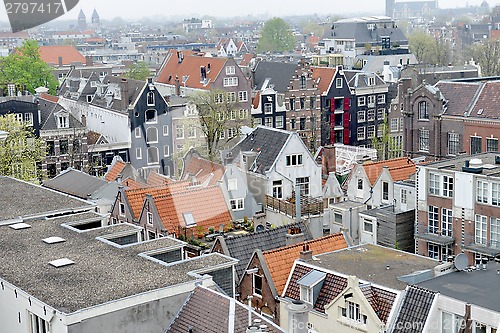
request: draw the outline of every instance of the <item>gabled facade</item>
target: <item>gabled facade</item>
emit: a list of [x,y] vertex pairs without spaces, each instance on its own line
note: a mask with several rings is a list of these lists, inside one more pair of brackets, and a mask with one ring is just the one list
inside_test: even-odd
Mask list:
[[287,110],[285,104],[285,98],[283,93],[280,93],[274,89],[273,85],[270,84],[270,79],[267,79],[261,88],[257,92],[253,100],[251,112],[252,119],[254,124],[280,129],[285,129],[287,122]]

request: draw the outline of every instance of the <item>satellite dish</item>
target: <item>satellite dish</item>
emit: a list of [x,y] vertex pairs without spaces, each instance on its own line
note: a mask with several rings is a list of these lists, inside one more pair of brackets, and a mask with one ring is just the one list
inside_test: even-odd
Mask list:
[[464,271],[467,268],[468,264],[468,260],[467,256],[463,253],[461,253],[457,255],[454,261],[454,265],[456,269],[460,271]]
[[260,232],[265,230],[265,227],[262,225],[257,225],[256,230],[256,232]]

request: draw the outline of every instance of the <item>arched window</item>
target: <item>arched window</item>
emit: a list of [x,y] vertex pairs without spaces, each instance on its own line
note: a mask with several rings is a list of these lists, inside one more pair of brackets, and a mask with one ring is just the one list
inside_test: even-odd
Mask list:
[[427,101],[422,101],[418,103],[418,115],[419,119],[428,120],[429,118],[428,108],[428,104]]
[[146,131],[146,142],[149,143],[157,143],[158,141],[158,131],[156,127],[148,127]]
[[148,109],[145,114],[146,118],[146,122],[154,123],[157,122],[157,111],[153,109]]
[[306,77],[303,73],[300,78],[300,89],[306,89]]
[[359,178],[357,182],[357,188],[360,190],[364,189],[363,188],[363,179]]
[[149,147],[147,150],[147,156],[148,164],[158,164],[159,162],[159,151],[157,147]]

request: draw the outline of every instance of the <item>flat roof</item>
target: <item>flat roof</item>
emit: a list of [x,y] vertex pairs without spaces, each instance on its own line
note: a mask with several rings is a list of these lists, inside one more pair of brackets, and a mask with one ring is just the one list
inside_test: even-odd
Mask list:
[[474,159],[478,159],[482,161],[483,171],[477,176],[485,176],[500,177],[500,164],[495,164],[495,156],[500,156],[499,153],[488,152],[490,153],[484,153],[472,155],[466,155],[454,158],[430,163],[423,165],[424,167],[429,168],[443,170],[443,171],[462,172],[462,168],[467,160],[470,161]]
[[[0,259],[0,277],[4,280],[59,311],[69,313],[123,298],[195,280],[192,271],[213,270],[233,264],[237,261],[216,253],[176,264],[164,264],[154,260],[150,260],[139,254],[143,250],[150,251],[178,245],[179,241],[167,237],[127,246],[114,246],[97,238],[117,233],[122,234],[128,231],[137,232],[138,228],[132,225],[120,224],[87,231],[79,232],[61,225],[63,218],[53,219],[40,218],[28,221],[32,228],[15,230],[6,225],[0,226],[0,241],[2,252]],[[63,258],[71,260],[74,264],[58,268],[51,266],[49,262]],[[54,244],[47,244],[42,240],[49,237],[61,237],[66,241]]]
[[387,287],[402,290],[406,287],[407,283],[399,280],[398,278],[407,275],[423,271],[427,271],[439,265],[438,261],[425,257],[381,246],[369,244],[365,244],[315,256],[311,264],[340,273],[347,275],[353,275],[363,280]]
[[0,208],[0,222],[6,220],[16,219],[20,217],[24,217],[44,215],[55,212],[80,208],[91,208],[94,206],[87,202],[70,196],[29,183],[8,177],[0,176]]
[[485,308],[495,311],[500,312],[500,290],[498,287],[500,283],[500,277],[497,273],[500,268],[500,263],[490,261],[485,271],[481,270],[468,272],[464,271],[458,271],[449,273],[418,284],[417,285],[440,293],[443,295]]

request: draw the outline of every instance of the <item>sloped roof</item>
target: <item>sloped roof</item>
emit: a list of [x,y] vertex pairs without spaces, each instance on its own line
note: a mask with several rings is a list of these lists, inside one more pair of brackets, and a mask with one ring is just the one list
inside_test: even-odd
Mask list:
[[228,255],[239,260],[235,267],[238,277],[241,277],[253,253],[256,249],[260,249],[262,251],[266,251],[286,246],[286,236],[290,227],[298,227],[304,235],[304,240],[311,240],[312,236],[310,232],[303,222],[299,222],[283,226],[254,233],[233,237],[223,238],[219,236],[218,241],[223,242],[229,253],[225,253]]
[[[167,329],[165,333],[187,333],[191,327],[194,333],[200,332],[207,333],[224,333],[245,332],[248,324],[248,311],[247,307],[235,300],[209,289],[202,287],[197,287],[180,310],[173,321]],[[276,333],[284,331],[263,316],[259,315],[252,311],[252,319],[259,318],[267,327],[266,332]],[[235,307],[234,318],[230,315],[230,303],[234,301]],[[233,331],[229,332],[229,320],[234,320]]]
[[312,72],[312,77],[316,80],[317,86],[321,94],[325,94],[329,92],[328,91],[332,83],[335,76],[336,70],[336,68],[326,67],[313,67],[311,68]]
[[[111,104],[108,104],[105,93],[103,96],[95,95],[92,100],[91,104],[99,106],[105,108],[123,112],[127,112],[128,106],[136,101],[140,94],[143,90],[143,88],[147,82],[133,79],[127,79],[129,99],[126,104],[126,108],[124,109],[121,99],[113,98]],[[120,89],[122,78],[120,77],[116,77],[111,75],[107,75],[103,80],[104,83],[108,85],[106,90],[109,91],[115,89]],[[90,79],[87,83],[88,87],[90,87]]]
[[[184,82],[183,78],[186,78],[185,83],[185,87],[208,90],[219,74],[226,63],[228,59],[196,56],[191,52],[171,50],[165,63],[158,76],[157,82],[168,84],[175,84],[175,79],[177,76],[182,86],[184,86]],[[207,69],[206,82],[201,82],[201,76],[200,69],[203,65]],[[179,56],[183,57],[182,61],[179,62]],[[211,70],[207,70],[209,66]]]
[[147,184],[151,186],[159,186],[167,184],[171,182],[171,180],[167,177],[158,173],[154,171],[150,173],[147,179]]
[[251,62],[251,61],[255,56],[254,54],[248,53],[246,54],[244,54],[242,59],[239,64],[239,66],[249,66]]
[[69,66],[71,63],[78,62],[85,64],[86,60],[84,56],[73,46],[54,46],[40,46],[39,49],[40,56],[43,61],[47,63],[59,64],[59,57],[62,57],[62,64],[65,66]]
[[254,85],[259,89],[261,88],[264,82],[268,78],[270,78],[270,84],[275,86],[273,87],[277,92],[284,93],[288,91],[288,87],[296,69],[297,69],[297,64],[291,63],[276,62],[266,61],[260,61],[254,70]]
[[500,81],[490,82],[484,83],[484,86],[469,116],[471,117],[475,117],[493,119],[500,119],[500,112],[498,106],[500,103]]
[[343,234],[341,233],[337,233],[309,241],[264,252],[263,251],[263,256],[279,295],[281,295],[284,289],[288,277],[293,266],[294,261],[300,258],[300,253],[303,249],[303,245],[307,243],[314,256],[316,254],[326,253],[345,248],[348,246]]
[[130,188],[125,191],[125,195],[132,211],[134,219],[139,219],[140,215],[144,202],[146,194],[149,194],[153,196],[153,198],[162,196],[170,194],[170,190],[165,186],[159,186],[155,187],[148,187]]
[[116,180],[118,175],[122,172],[126,165],[126,163],[122,161],[116,161],[111,167],[105,176],[105,180],[109,182],[114,181]]
[[223,165],[215,163],[198,155],[199,154],[193,154],[190,159],[183,173],[182,179],[186,179],[186,177],[191,176],[196,176],[197,180],[204,179],[208,176],[212,174],[214,175],[209,184],[214,186],[217,181],[221,180],[224,174],[225,170]]
[[401,308],[397,316],[394,327],[394,333],[419,333],[423,331],[424,325],[408,325],[405,323],[425,323],[431,308],[434,299],[437,293],[415,286],[408,286],[402,304]]
[[90,195],[104,187],[107,183],[105,180],[95,177],[80,171],[69,168],[55,177],[44,182],[42,186],[52,189],[84,199],[88,199]]
[[253,108],[256,109],[259,107],[260,101],[260,97],[261,93],[259,89],[256,93],[255,97],[253,98],[252,105]]
[[241,152],[256,152],[257,156],[255,160],[255,166],[251,171],[262,174],[269,170],[277,158],[283,147],[292,133],[285,131],[263,126],[258,126],[252,133],[248,135],[234,147],[231,151],[232,158],[229,162],[235,162]]
[[369,284],[360,286],[360,289],[367,300],[379,318],[382,322],[386,323],[393,305],[396,298],[396,294],[380,288],[375,287]]
[[473,103],[475,97],[481,87],[481,83],[453,82],[439,81],[435,86],[441,93],[447,101],[447,106],[444,115],[464,116],[469,110]]
[[40,96],[40,99],[42,99],[50,101],[54,103],[57,103],[59,101],[59,97],[51,95],[46,93],[42,93]]
[[68,112],[68,128],[84,128],[83,124],[78,120],[74,116],[72,113],[67,111],[64,107],[59,104],[46,99],[40,99],[38,106],[40,111],[41,121],[41,130],[53,130],[58,129],[57,119],[55,114],[60,111],[64,111]]
[[411,175],[415,174],[416,170],[416,166],[413,161],[406,157],[401,157],[403,158],[399,158],[375,162],[368,161],[362,165],[370,181],[371,185],[375,185],[374,184],[380,175],[384,167],[388,167],[391,176],[393,181],[399,181],[409,179]]

